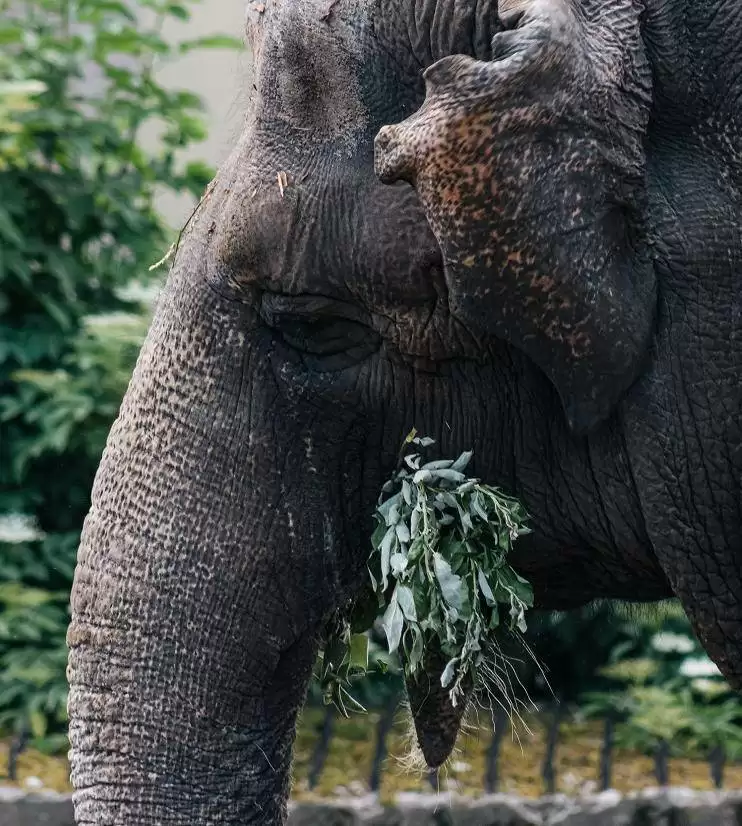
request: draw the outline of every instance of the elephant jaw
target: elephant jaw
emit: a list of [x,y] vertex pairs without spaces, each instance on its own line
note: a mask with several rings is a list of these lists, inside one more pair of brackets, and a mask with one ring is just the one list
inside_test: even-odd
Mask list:
[[426,656],[423,670],[413,678],[407,677],[406,682],[407,693],[419,747],[428,766],[433,769],[440,767],[450,756],[455,746],[465,712],[473,691],[473,686],[470,682],[463,687],[463,694],[454,706],[449,695],[449,687],[445,688],[441,685],[441,678],[446,662],[446,657],[437,651],[431,651]]

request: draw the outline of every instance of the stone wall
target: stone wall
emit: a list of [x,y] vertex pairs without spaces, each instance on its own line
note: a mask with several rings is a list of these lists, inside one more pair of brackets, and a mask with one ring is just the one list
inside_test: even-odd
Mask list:
[[296,805],[292,810],[288,826],[742,826],[742,793],[699,793],[683,789],[651,790],[625,798],[615,792],[577,799],[558,796],[536,800],[525,800],[511,795],[495,795],[469,800],[442,795],[400,795],[394,808],[384,810],[373,800],[358,801],[353,804],[320,806]]
[[[334,804],[292,804],[289,826],[742,826],[742,793],[703,793],[682,789],[650,790],[626,797],[614,792],[578,799],[557,796],[534,801],[507,795],[495,795],[469,800],[448,796],[407,794],[399,796],[394,807],[384,809],[372,797]],[[69,796],[49,794],[25,794],[14,789],[0,787],[0,826],[75,826]]]

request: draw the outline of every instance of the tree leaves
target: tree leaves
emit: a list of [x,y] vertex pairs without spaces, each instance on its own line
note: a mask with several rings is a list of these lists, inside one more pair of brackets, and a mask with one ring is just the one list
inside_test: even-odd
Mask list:
[[[463,472],[468,465],[471,460],[473,456],[473,451],[465,451],[452,463],[451,468],[453,471]],[[471,483],[475,484],[474,482]]]
[[459,662],[459,658],[455,657],[449,660],[440,678],[441,687],[446,688],[453,682],[456,672],[456,666]]
[[495,597],[484,573],[480,567],[477,567],[477,573],[478,583],[488,605],[491,606],[496,603]]
[[389,653],[394,653],[398,649],[404,625],[404,615],[398,601],[398,594],[396,588],[382,619],[382,626],[387,637]]
[[392,547],[396,540],[396,532],[393,527],[389,527],[384,536],[381,543],[381,574],[382,588],[385,592],[388,584],[388,577],[390,570],[390,564]]
[[403,614],[406,619],[413,622],[417,622],[417,614],[413,594],[411,589],[401,584],[396,587],[395,593],[397,597],[397,601]]
[[434,571],[443,596],[448,605],[458,611],[462,610],[463,604],[462,581],[460,577],[454,574],[448,562],[442,557],[440,553],[433,552]]
[[[119,289],[147,277],[147,264],[161,257],[173,234],[155,208],[155,199],[163,190],[200,195],[214,171],[200,161],[185,165],[173,151],[206,134],[201,99],[189,92],[160,87],[152,71],[152,59],[179,53],[156,33],[169,18],[183,19],[187,5],[169,0],[75,0],[26,0],[0,19],[0,344],[0,513],[39,517],[47,537],[0,542],[0,580],[22,583],[23,591],[4,590],[0,597],[0,727],[29,724],[48,739],[66,707],[66,608],[79,535],[100,454],[129,379],[149,321],[149,307],[139,298],[124,297]],[[163,123],[160,142],[139,142],[141,128]],[[234,46],[234,40],[211,38],[187,44],[187,48]],[[34,673],[45,679],[29,684],[29,668],[20,655],[42,665]],[[41,599],[41,588],[53,602],[23,607],[17,601]],[[101,83],[80,84],[92,67]]]

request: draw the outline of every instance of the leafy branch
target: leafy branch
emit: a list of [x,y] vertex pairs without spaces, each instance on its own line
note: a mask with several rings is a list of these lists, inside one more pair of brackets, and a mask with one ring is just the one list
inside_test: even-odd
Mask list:
[[344,614],[336,616],[328,630],[321,674],[326,702],[334,702],[346,714],[350,679],[366,672],[362,657],[353,654],[355,633],[371,626],[379,613],[390,653],[400,652],[406,677],[414,677],[423,668],[424,652],[435,644],[448,658],[440,680],[454,705],[460,701],[467,676],[474,682],[489,648],[488,637],[503,624],[521,633],[526,630],[525,612],[533,605],[533,589],[507,562],[514,540],[528,532],[526,512],[519,501],[464,474],[474,454],[468,450],[457,458],[424,462],[421,453],[403,454],[409,445],[427,448],[435,441],[412,432],[405,440],[396,472],[383,487],[375,515],[378,524],[371,538],[372,550],[368,563],[372,600],[367,589]]

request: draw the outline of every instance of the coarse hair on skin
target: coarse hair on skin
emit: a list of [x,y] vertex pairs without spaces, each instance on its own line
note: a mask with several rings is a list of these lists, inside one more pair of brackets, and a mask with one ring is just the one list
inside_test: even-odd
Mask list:
[[[526,719],[527,714],[538,710],[518,674],[517,665],[521,660],[510,655],[505,656],[497,637],[488,642],[477,670],[476,680],[460,726],[461,732],[465,734],[481,733],[482,729],[480,715],[484,714],[489,718],[493,732],[503,717],[508,721],[513,737],[523,749],[520,734],[533,735]],[[402,753],[394,758],[402,771],[422,778],[428,776],[431,770],[417,741],[414,720],[407,697],[400,702],[400,711],[405,723]],[[530,659],[536,664],[547,687],[551,691],[548,679],[531,648],[520,633],[510,632],[522,649],[524,657]],[[461,748],[456,746],[438,770],[438,776],[445,776],[449,764],[461,754]]]

